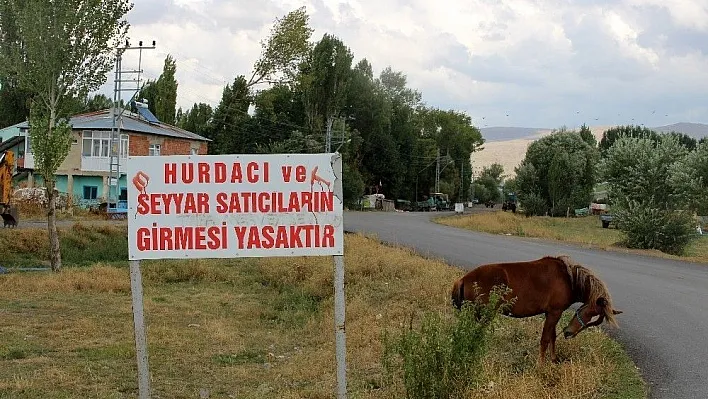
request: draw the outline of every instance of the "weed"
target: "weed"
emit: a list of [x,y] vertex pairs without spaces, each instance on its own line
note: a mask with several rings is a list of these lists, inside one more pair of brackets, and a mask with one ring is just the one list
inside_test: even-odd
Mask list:
[[[391,373],[402,369],[402,376],[407,398],[446,398],[462,396],[477,382],[483,374],[482,361],[485,356],[504,292],[496,289],[490,295],[489,303],[485,305],[479,302],[466,302],[459,312],[455,312],[452,318],[445,318],[443,314],[436,312],[424,312],[419,331],[413,330],[413,321],[411,317],[408,327],[404,329],[399,337],[391,339],[385,334],[384,342],[385,348],[382,363],[387,373]],[[400,362],[396,362],[394,355],[400,356]],[[386,377],[389,383],[393,380],[390,375]]]
[[238,353],[229,355],[225,354],[218,354],[213,357],[214,362],[223,365],[240,365],[250,363],[264,363],[266,360],[266,355],[265,351],[257,350],[251,350],[247,349]]

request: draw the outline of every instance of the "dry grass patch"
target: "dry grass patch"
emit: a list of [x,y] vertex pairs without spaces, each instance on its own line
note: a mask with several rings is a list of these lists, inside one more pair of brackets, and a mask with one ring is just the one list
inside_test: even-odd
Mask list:
[[[116,226],[108,225],[92,226],[76,222],[72,226],[58,228],[62,252],[62,263],[67,266],[85,266],[97,263],[118,263],[127,264],[128,254],[127,225]],[[49,250],[48,231],[43,228],[32,228],[30,229],[0,229],[0,247],[3,251],[0,260],[0,266],[7,267],[49,267]]]
[[[327,257],[143,262],[145,310],[154,397],[193,398],[206,391],[213,398],[333,398],[336,391],[333,312],[332,259]],[[67,269],[57,275],[46,273],[0,275],[0,316],[4,322],[0,326],[0,397],[46,398],[121,398],[138,396],[129,279],[127,267],[98,265],[77,269]],[[404,249],[387,247],[361,236],[347,235],[345,247],[348,382],[350,395],[357,398],[405,398],[398,385],[385,385],[382,365],[383,331],[397,332],[412,314],[416,319],[427,310],[450,318],[449,285],[463,272],[439,262],[422,259]],[[584,333],[574,341],[558,341],[559,354],[566,362],[538,369],[535,362],[542,323],[540,317],[521,321],[503,317],[485,358],[481,381],[466,397],[569,398],[585,392],[587,397],[611,397],[616,390],[622,398],[644,397],[642,383],[635,369],[614,342],[599,332]]]
[[459,228],[490,233],[555,240],[592,246],[608,250],[618,250],[635,253],[647,254],[666,258],[708,263],[708,236],[701,237],[694,240],[687,246],[684,256],[669,255],[657,250],[642,250],[628,249],[622,246],[623,232],[613,228],[602,228],[598,216],[592,216],[575,218],[549,217],[541,216],[529,217],[508,212],[496,211],[460,216],[438,217],[434,220],[441,224]]

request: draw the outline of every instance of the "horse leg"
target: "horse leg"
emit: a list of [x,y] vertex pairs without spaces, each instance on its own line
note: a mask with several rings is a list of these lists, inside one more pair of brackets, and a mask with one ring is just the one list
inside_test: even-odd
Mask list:
[[541,340],[539,363],[542,364],[545,362],[546,352],[549,346],[551,351],[550,357],[552,362],[557,362],[557,358],[555,349],[556,333],[556,326],[562,315],[562,312],[554,311],[545,313],[545,320]]

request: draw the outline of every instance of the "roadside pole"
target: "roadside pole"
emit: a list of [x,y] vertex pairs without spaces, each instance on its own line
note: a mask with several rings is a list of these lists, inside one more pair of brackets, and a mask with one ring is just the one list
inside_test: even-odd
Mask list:
[[338,399],[347,399],[346,367],[346,347],[345,324],[345,306],[344,283],[344,261],[343,256],[335,255],[334,260],[335,271],[334,273],[335,295],[335,328],[336,350],[337,371]]
[[[335,294],[334,298],[336,359],[337,363],[337,373],[338,399],[347,399],[346,366],[346,351],[345,302],[344,281],[345,277],[344,256],[343,255],[334,255],[334,288]],[[343,198],[343,194],[342,185],[335,185],[335,196],[339,198]],[[338,157],[338,162],[341,162],[342,157]]]
[[133,313],[138,375],[139,399],[150,399],[149,375],[148,358],[144,317],[142,282],[140,264],[140,260],[132,260],[130,263],[130,273]]

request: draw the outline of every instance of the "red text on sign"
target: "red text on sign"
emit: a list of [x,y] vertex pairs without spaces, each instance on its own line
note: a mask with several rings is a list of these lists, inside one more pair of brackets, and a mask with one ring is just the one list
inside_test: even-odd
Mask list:
[[281,225],[279,226],[252,226],[248,227],[244,226],[238,226],[233,228],[237,237],[237,244],[239,249],[262,249],[285,248],[306,248],[335,247],[335,241],[334,236],[335,228],[331,225],[308,225],[286,226]]
[[216,183],[218,184],[229,183],[233,184],[246,182],[251,184],[260,182],[269,183],[270,166],[268,162],[249,162],[244,166],[239,162],[235,162],[231,165],[221,162],[210,163],[206,162],[185,162],[183,163],[165,163],[164,168],[164,178],[165,184],[171,184]]
[[334,208],[334,194],[331,192],[291,192],[287,194],[282,192],[243,192],[223,193],[216,194],[216,212],[222,214],[229,213],[271,213],[312,212],[332,212]]
[[225,222],[220,226],[211,226],[185,227],[181,226],[171,227],[158,227],[154,222],[152,228],[148,228],[144,227],[137,230],[137,247],[139,251],[193,250],[207,250],[228,249],[228,240],[226,223]]
[[137,211],[139,215],[184,214],[202,214],[209,213],[209,195],[206,193],[180,193],[158,194],[138,194],[138,200]]
[[[299,165],[295,167],[295,180],[301,183],[305,182],[307,177],[307,171],[305,166]],[[292,178],[293,167],[289,165],[285,165],[281,167],[283,179],[284,182],[289,183]]]

